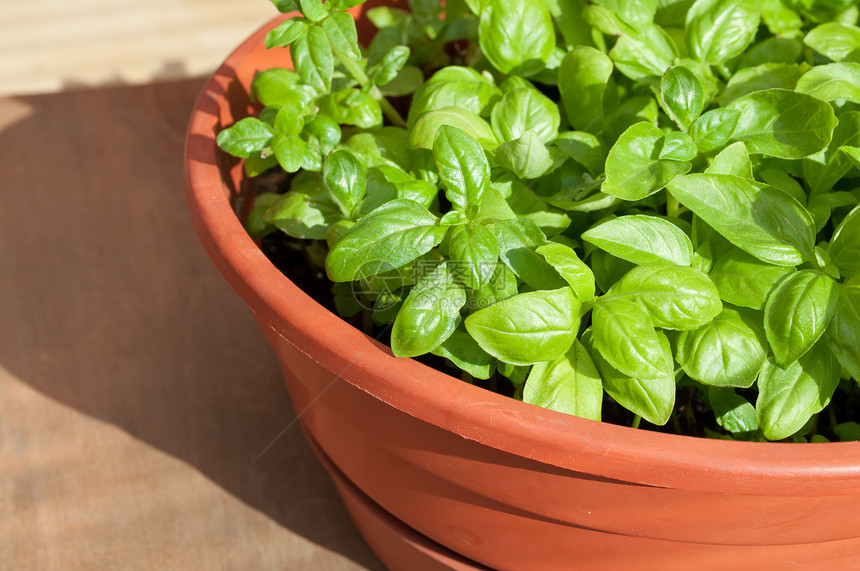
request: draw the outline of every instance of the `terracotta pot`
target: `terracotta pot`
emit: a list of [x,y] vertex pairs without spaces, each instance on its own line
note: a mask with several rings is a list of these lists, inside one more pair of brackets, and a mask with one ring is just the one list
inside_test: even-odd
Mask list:
[[[286,382],[304,427],[333,476],[362,533],[383,561],[393,569],[483,568],[527,570],[589,568],[659,569],[688,567],[723,569],[755,565],[809,564],[821,567],[856,568],[860,547],[860,443],[807,444],[755,443],[697,439],[603,424],[549,411],[493,394],[410,360],[394,358],[390,351],[321,307],[277,270],[246,234],[233,211],[244,184],[239,164],[216,149],[214,138],[219,130],[249,113],[247,89],[254,72],[276,65],[290,65],[286,50],[264,50],[263,37],[276,19],[242,44],[206,84],[191,118],[186,154],[186,194],[196,232],[220,271],[250,307],[281,362]],[[359,25],[366,42],[368,27]]]

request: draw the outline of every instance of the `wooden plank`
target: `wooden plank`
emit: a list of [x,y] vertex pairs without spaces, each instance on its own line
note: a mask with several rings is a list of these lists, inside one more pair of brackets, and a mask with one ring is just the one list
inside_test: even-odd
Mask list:
[[382,569],[351,524],[329,480],[296,427],[285,434],[255,464],[251,461],[294,416],[277,365],[247,309],[226,285],[199,245],[188,220],[182,193],[182,150],[186,120],[202,81],[194,81],[0,99],[0,171],[4,176],[0,223],[0,385],[0,569],[48,570],[89,569],[242,569],[341,570]]
[[0,95],[51,92],[75,87],[125,83],[146,83],[156,79],[177,79],[211,73],[233,48],[277,12],[269,1],[238,2],[234,0],[137,0],[133,2],[117,2],[113,0],[82,0],[78,2],[55,0],[30,0],[26,2],[6,2],[0,24]]

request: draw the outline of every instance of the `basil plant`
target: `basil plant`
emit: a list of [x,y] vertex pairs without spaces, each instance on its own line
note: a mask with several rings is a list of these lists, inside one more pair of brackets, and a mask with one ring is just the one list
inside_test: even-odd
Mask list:
[[346,317],[359,313],[390,330],[390,347],[396,357],[437,356],[461,369],[465,381],[505,384],[516,399],[590,419],[613,416],[724,438],[811,441],[860,438],[860,335],[860,11],[852,0],[455,0],[409,0],[408,6],[371,8],[365,14],[380,29],[368,46],[359,45],[354,20],[346,11],[362,0],[272,0],[281,12],[300,11],[267,34],[266,45],[290,55],[295,69],[270,69],[257,74],[251,90],[260,114],[240,120],[216,137],[221,149],[242,159],[249,177],[276,169],[289,174],[279,192],[259,193],[246,227],[255,238],[274,234],[302,242],[332,281],[333,301]]

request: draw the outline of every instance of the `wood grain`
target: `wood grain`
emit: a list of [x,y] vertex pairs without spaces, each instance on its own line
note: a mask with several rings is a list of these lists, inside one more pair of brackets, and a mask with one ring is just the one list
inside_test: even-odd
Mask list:
[[3,195],[0,205],[0,500],[0,570],[237,569],[343,570],[382,569],[352,526],[328,479],[297,428],[286,432],[255,464],[252,460],[292,418],[293,413],[274,358],[242,302],[230,291],[199,245],[188,220],[182,194],[182,148],[186,121],[201,80],[76,92],[0,99],[0,161]]
[[132,2],[119,2],[115,0],[81,0],[74,2],[55,0],[29,0],[25,2],[4,2],[0,23],[0,95],[51,92],[75,87],[123,83],[146,83],[158,79],[175,79],[211,73],[233,48],[277,12],[269,0],[238,1],[234,0],[136,0]]

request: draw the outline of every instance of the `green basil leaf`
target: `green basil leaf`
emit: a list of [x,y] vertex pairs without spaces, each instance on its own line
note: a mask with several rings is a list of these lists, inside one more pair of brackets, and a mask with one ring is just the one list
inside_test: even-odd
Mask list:
[[313,88],[320,93],[325,93],[331,90],[331,83],[334,67],[334,61],[331,46],[325,32],[319,26],[308,26],[307,33],[298,37],[291,46],[291,54],[295,67],[303,82]]
[[304,143],[302,155],[301,169],[308,171],[319,172],[322,168],[322,163],[323,163],[318,140],[308,137],[300,137]]
[[652,125],[657,125],[659,121],[659,106],[653,97],[642,95],[638,95],[625,100],[613,110],[606,114],[604,138],[608,141],[614,141],[628,128],[639,122],[646,122]]
[[357,33],[355,21],[349,13],[343,12],[336,12],[322,21],[321,26],[328,38],[331,46],[348,57],[354,60],[361,60],[361,54],[357,38]]
[[682,162],[691,161],[696,158],[698,151],[697,146],[689,135],[679,132],[673,131],[665,134],[658,156],[658,160],[666,160]]
[[704,108],[704,92],[701,82],[693,71],[681,66],[677,66],[668,69],[662,78],[660,88],[662,101],[669,116],[681,126],[687,128],[700,116]]
[[251,88],[252,98],[266,106],[274,106],[298,100],[303,100],[307,96],[307,101],[311,101],[316,95],[306,86],[300,86],[300,77],[295,71],[282,68],[271,68],[257,73],[254,77]]
[[[674,375],[669,373],[652,378],[626,375],[614,368],[594,345],[592,333],[589,329],[583,335],[582,342],[588,350],[603,380],[603,388],[617,403],[651,423],[659,425],[665,424],[670,417],[674,406],[676,389]],[[663,354],[671,358],[671,348],[668,340],[662,332],[655,332]]]
[[[802,204],[807,201],[807,197],[806,192],[802,185],[789,173],[778,169],[771,169],[765,168],[759,170],[757,174],[761,181],[784,192]],[[805,162],[810,159],[804,159]]]
[[[791,37],[770,37],[754,45],[744,53],[736,69],[741,70],[758,66],[767,63],[779,63],[792,64],[797,62],[803,49],[803,45],[799,39]],[[780,4],[779,0],[773,3]]]
[[380,87],[380,91],[383,95],[398,97],[412,94],[420,87],[424,80],[423,74],[419,67],[409,65],[405,65],[392,76],[388,72],[394,67],[381,67],[371,80]]
[[299,170],[305,165],[305,156],[307,149],[307,144],[302,138],[297,135],[284,135],[279,133],[273,138],[271,146],[273,152],[282,168],[286,171],[291,173]]
[[397,188],[394,183],[390,182],[383,172],[377,168],[372,168],[367,171],[365,189],[365,195],[358,207],[352,212],[357,220],[384,204],[399,197]]
[[717,65],[741,54],[753,41],[759,26],[759,12],[752,0],[696,0],[687,15],[686,30],[686,44],[690,54],[696,60]]
[[402,170],[408,170],[412,168],[413,153],[409,149],[407,132],[403,129],[388,126],[368,132],[356,133],[347,140],[344,146],[353,153],[368,167],[390,166]]
[[[853,193],[842,191],[824,193],[811,196],[808,202],[808,209],[815,219],[816,223],[816,231],[820,232],[824,227],[830,218],[833,209],[839,208],[845,206],[853,206],[857,204],[857,198]],[[828,261],[830,259],[828,253]]]
[[[636,34],[636,30],[619,17],[611,10],[599,5],[588,5],[583,9],[581,13],[586,22],[597,31],[610,36],[628,35],[632,35]],[[602,45],[604,42],[595,42]]]
[[848,25],[835,22],[829,22],[812,29],[804,38],[804,43],[812,49],[836,62],[842,61],[860,49],[860,28],[852,25]]
[[598,299],[592,312],[592,332],[594,346],[612,367],[623,374],[633,378],[646,379],[664,378],[674,372],[674,361],[670,352],[663,344],[649,313],[642,306],[630,299],[613,296],[609,296]]
[[244,226],[249,235],[253,238],[260,238],[269,234],[277,229],[277,228],[262,217],[270,206],[282,198],[283,195],[271,192],[264,192],[257,195],[254,199],[253,207],[245,221]]
[[439,171],[439,175],[446,188],[446,197],[456,208],[476,212],[490,179],[490,168],[484,151],[477,140],[461,129],[443,124],[436,132],[433,148],[433,156]]
[[860,168],[860,147],[851,145],[845,145],[839,149],[852,163],[855,167]]
[[344,215],[349,216],[364,196],[366,184],[366,169],[358,159],[349,150],[338,150],[328,156],[323,167],[323,177],[336,202],[343,206]]
[[328,9],[323,4],[321,0],[298,0],[299,5],[304,16],[311,20],[311,21],[318,22],[322,20],[328,16]]
[[266,48],[285,47],[289,46],[307,31],[308,24],[305,20],[298,18],[292,18],[283,22],[278,26],[267,33],[265,39],[265,44]]
[[599,131],[603,118],[603,96],[614,67],[611,59],[599,50],[586,46],[577,46],[566,54],[560,65],[558,85],[568,121],[573,128],[582,131]]
[[[411,53],[409,47],[402,45],[398,45],[393,47],[387,52],[378,66],[373,71],[371,78],[374,83],[379,86],[384,86],[389,84],[399,76],[401,76]],[[423,73],[417,68],[412,67],[413,71],[407,73],[415,74],[417,72],[416,80],[414,87],[407,89],[404,93],[410,93],[416,89],[423,81]]]
[[658,5],[657,0],[596,0],[595,3],[604,7],[620,17],[625,22],[634,28],[640,29],[653,21]]
[[770,292],[781,279],[795,271],[794,267],[776,266],[762,262],[743,251],[738,249],[732,249],[717,260],[709,274],[719,291],[722,300],[731,304],[758,310],[764,309],[767,298]]
[[365,308],[363,303],[357,299],[352,289],[351,284],[341,283],[332,285],[331,291],[335,308],[340,316],[348,318],[360,314]]
[[665,265],[648,265],[634,267],[609,289],[606,297],[630,299],[635,300],[638,305],[646,310],[655,326],[668,329],[683,330],[696,328],[714,319],[723,309],[716,286],[704,273],[692,267]]
[[302,105],[292,102],[282,106],[275,116],[274,127],[276,132],[286,135],[297,135],[301,133],[304,127],[303,110]]
[[601,188],[602,192],[627,200],[639,200],[653,194],[667,185],[672,179],[689,171],[692,166],[687,162],[670,161],[651,158],[663,138],[663,132],[647,122],[640,122],[630,127],[622,134],[609,152],[606,162],[606,178]]
[[513,75],[517,74],[527,76],[541,71],[556,43],[554,28],[551,14],[545,3],[528,0],[489,0],[480,16],[478,40],[481,50],[494,67],[505,74]]
[[373,303],[373,307],[371,316],[374,323],[378,325],[392,325],[395,323],[397,316],[405,301],[408,291],[403,287],[385,291],[378,295]]
[[501,145],[495,149],[494,158],[499,165],[508,169],[519,178],[526,179],[536,178],[547,172],[552,166],[553,162],[549,152],[541,139],[534,130],[528,130],[519,137]]
[[833,133],[832,139],[826,150],[806,158],[802,161],[802,174],[810,189],[810,195],[814,197],[829,190],[848,173],[852,166],[852,160],[840,150],[846,146],[853,146],[860,145],[860,111],[844,111],[838,118],[838,123]]
[[489,379],[495,367],[495,358],[485,352],[469,334],[457,328],[440,346],[432,350],[432,354],[448,359],[461,369],[465,371],[473,377],[481,379]]
[[590,268],[580,259],[572,248],[563,244],[550,242],[537,247],[535,251],[543,257],[562,277],[571,287],[580,301],[584,303],[592,301],[595,295],[595,278]]
[[727,105],[737,99],[754,92],[775,88],[789,90],[793,90],[804,72],[804,67],[795,64],[765,63],[752,68],[742,69],[730,78],[721,94],[719,95],[718,100],[722,105]]
[[598,138],[590,133],[579,131],[567,131],[559,134],[554,143],[559,149],[565,153],[572,159],[586,168],[593,177],[596,177],[603,173],[606,158],[606,154]]
[[599,421],[601,416],[603,390],[600,375],[589,354],[579,341],[575,341],[573,345],[565,355],[553,361],[538,363],[533,367],[526,381],[523,393],[524,402],[568,414]]
[[709,404],[714,412],[718,424],[725,429],[740,437],[751,436],[758,430],[758,425],[755,408],[743,397],[730,388],[709,387],[707,392]]
[[287,192],[276,202],[271,205],[263,214],[263,220],[279,228],[292,237],[306,239],[325,239],[329,227],[343,217],[339,208],[332,200],[326,189],[317,183],[307,183]]
[[449,226],[451,227],[470,223],[469,219],[462,210],[452,210],[443,215],[440,220],[439,224],[443,226]]
[[674,62],[678,55],[678,51],[673,40],[659,25],[645,25],[636,35],[625,35],[619,38],[609,55],[619,71],[630,79],[637,80],[652,76],[660,77]]
[[709,174],[692,174],[679,177],[669,183],[668,188],[670,193],[705,222],[739,248],[766,262],[784,266],[796,266],[813,257],[812,251],[814,244],[814,223],[808,212],[791,197],[779,190],[744,178],[731,175]]
[[509,379],[515,387],[515,396],[518,398],[522,398],[522,389],[532,365],[522,366],[513,365],[501,362],[497,362],[497,371],[503,376]]
[[570,217],[565,213],[550,206],[548,202],[518,180],[514,178],[511,182],[514,191],[508,199],[508,204],[517,217],[530,220],[535,223],[546,236],[555,236],[567,229],[571,223]]
[[[518,217],[512,210],[503,195],[491,184],[485,194],[474,221],[480,223],[489,223],[501,220],[512,220]],[[542,239],[546,239],[544,235]]]
[[547,3],[557,27],[561,31],[563,38],[563,45],[568,51],[580,45],[593,45],[593,40],[591,34],[591,28],[581,15],[586,4],[586,0],[572,0],[560,3],[551,1]]
[[269,145],[274,135],[274,131],[270,126],[255,118],[248,117],[240,120],[232,126],[219,132],[216,139],[219,148],[234,156],[245,158],[249,157],[252,153],[258,153]]
[[402,26],[408,23],[411,16],[409,12],[402,9],[386,6],[376,6],[367,10],[367,18],[382,32],[389,28],[393,28],[395,35],[402,35]]
[[341,11],[345,11],[349,9],[359,5],[365,2],[367,0],[328,0],[329,10],[335,11],[336,10]]
[[382,113],[379,103],[369,94],[357,89],[347,88],[326,95],[316,101],[321,113],[327,115],[340,124],[351,125],[367,129],[377,127],[382,124]]
[[518,294],[472,314],[465,321],[466,329],[484,351],[505,362],[516,365],[524,365],[557,359],[569,350],[576,338],[579,327],[579,315],[580,303],[568,286],[560,289],[529,292]]
[[828,251],[833,262],[843,276],[849,278],[860,275],[860,205],[849,213],[834,232]]
[[[355,223],[354,221],[346,219],[341,219],[330,226],[326,234],[325,239],[330,250],[340,240]],[[335,286],[339,286],[339,284],[335,284]]]
[[423,277],[412,289],[398,312],[391,331],[391,349],[396,357],[412,357],[424,354],[438,348],[454,331],[460,323],[460,308],[466,303],[466,295],[462,285],[458,284],[449,270],[448,262],[442,262],[435,270]]
[[498,244],[492,231],[482,225],[470,223],[453,227],[450,233],[449,252],[449,266],[456,279],[467,287],[474,290],[479,289],[490,280],[494,273],[498,264],[499,250]]
[[732,137],[736,140],[744,141],[751,153],[759,153],[785,159],[796,159],[811,155],[825,149],[829,143],[837,121],[836,117],[831,106],[824,102],[811,96],[782,89],[770,89],[749,94],[731,103],[729,108],[737,110],[741,113],[737,126]]
[[[794,10],[780,0],[765,0],[760,6],[763,22],[772,34],[789,36],[794,35],[800,35],[804,23],[800,15]],[[792,6],[798,6],[796,3]]]
[[396,199],[381,206],[359,220],[331,250],[326,260],[326,268],[330,279],[336,282],[351,281],[400,267],[424,254],[440,243],[447,232],[447,228],[438,226],[436,217],[419,204],[407,199]]
[[299,10],[296,0],[271,0],[272,3],[280,13],[287,13]]
[[800,270],[786,277],[770,292],[765,307],[765,329],[767,337],[776,359],[777,364],[785,368],[803,355],[815,344],[824,332],[833,317],[838,297],[837,284],[829,275],[817,270]]
[[676,357],[683,370],[692,378],[706,385],[721,387],[750,387],[756,379],[767,358],[767,345],[761,325],[753,322],[734,309],[724,308],[722,312],[710,322],[703,325],[696,329],[682,332],[678,337]]
[[322,155],[328,155],[337,146],[341,139],[341,130],[338,124],[332,119],[325,115],[318,115],[304,126],[304,133],[318,141],[320,146],[320,151]]
[[539,246],[546,243],[546,238],[534,222],[527,219],[514,219],[512,220],[496,220],[493,225],[496,238],[499,248],[499,257],[514,273],[518,277],[531,287],[535,289],[556,289],[568,285],[558,274],[535,250]]
[[427,112],[449,107],[455,107],[469,111],[474,114],[488,116],[491,108],[501,97],[501,92],[491,78],[469,68],[457,66],[448,66],[438,71],[423,85],[416,90],[409,112],[408,124],[411,128],[418,119]]
[[860,103],[860,63],[844,62],[817,66],[811,69],[802,76],[797,83],[796,90],[826,101],[843,100]]
[[497,264],[494,273],[486,283],[478,290],[472,291],[468,302],[468,309],[472,312],[489,307],[500,301],[512,297],[518,293],[518,287],[517,278],[509,268],[503,264]]
[[839,423],[834,426],[834,432],[841,441],[855,441],[860,440],[860,423],[849,421],[850,422]]
[[475,113],[456,107],[446,107],[441,109],[430,111],[417,120],[409,136],[409,141],[412,147],[417,148],[432,149],[436,134],[440,127],[444,125],[455,127],[463,131],[478,140],[482,147],[488,150],[494,149],[498,144],[495,134],[489,124]]
[[749,154],[744,143],[739,141],[728,146],[715,156],[712,162],[705,171],[708,174],[720,174],[733,175],[753,180],[753,169]]
[[598,247],[619,258],[638,264],[663,263],[667,262],[682,266],[690,266],[693,249],[691,241],[677,226],[666,220],[654,216],[642,215],[627,215],[601,223],[582,234],[582,239]]
[[693,122],[688,132],[696,144],[700,153],[706,153],[721,147],[730,140],[736,128],[741,115],[739,110],[725,108],[719,108],[705,113]]
[[758,397],[756,403],[756,410],[758,423],[766,438],[773,440],[781,440],[794,434],[802,428],[813,415],[819,412],[830,402],[839,380],[839,365],[825,344],[817,344],[801,358],[784,369],[771,360],[767,362],[758,380]]
[[554,102],[534,88],[522,88],[507,92],[493,108],[491,114],[491,125],[499,141],[505,142],[516,139],[531,129],[546,143],[554,140],[558,133],[560,122],[560,111]]
[[860,287],[839,286],[839,295],[833,317],[824,337],[829,341],[828,345],[843,368],[847,370],[854,379],[860,380]]
[[[400,198],[410,199],[427,208],[431,207],[438,196],[438,188],[433,184],[427,181],[419,179],[411,179],[400,181],[394,183],[397,190],[397,197]],[[380,169],[384,170],[390,167],[379,167]]]

